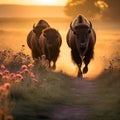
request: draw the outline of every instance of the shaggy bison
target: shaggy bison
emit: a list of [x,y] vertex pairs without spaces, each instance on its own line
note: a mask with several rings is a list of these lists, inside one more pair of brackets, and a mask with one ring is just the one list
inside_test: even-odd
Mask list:
[[[78,15],[70,25],[70,28],[68,32],[66,37],[68,46],[71,48],[71,55],[73,60],[77,65],[79,70],[78,71],[78,75],[76,76],[81,77],[82,77],[82,73],[86,73],[88,72],[88,65],[90,62],[90,61],[94,56],[94,48],[96,41],[96,34],[92,26],[92,23],[86,19],[86,18],[81,15]],[[83,69],[83,72],[81,70],[82,62],[84,62],[85,66]]]
[[39,40],[40,47],[41,49],[42,55],[45,55],[47,60],[49,61],[49,67],[51,67],[51,62],[53,62],[53,64],[52,68],[55,69],[56,67],[56,61],[59,55],[60,49],[60,47],[62,43],[61,35],[59,33],[56,29],[52,28],[49,27],[49,28],[44,29],[41,34]]
[[41,34],[43,29],[48,28],[46,27],[50,27],[50,26],[45,20],[41,20],[37,23],[36,27],[34,23],[33,28],[29,33],[27,37],[27,43],[29,47],[31,50],[33,59],[35,59],[41,57],[41,50],[39,44],[39,37]]

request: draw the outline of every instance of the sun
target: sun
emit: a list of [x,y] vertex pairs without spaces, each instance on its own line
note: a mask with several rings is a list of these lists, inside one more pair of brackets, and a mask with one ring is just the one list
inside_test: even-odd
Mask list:
[[36,0],[36,4],[37,3],[41,5],[53,5],[60,6],[65,5],[66,1],[67,0]]

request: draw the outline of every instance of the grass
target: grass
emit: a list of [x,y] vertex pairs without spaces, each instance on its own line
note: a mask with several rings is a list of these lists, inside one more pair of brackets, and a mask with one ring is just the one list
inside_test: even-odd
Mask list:
[[14,119],[19,120],[23,120],[28,119],[33,120],[52,119],[53,110],[54,110],[56,106],[81,106],[89,111],[89,115],[87,116],[86,120],[93,120],[91,119],[98,120],[119,120],[120,118],[120,98],[119,94],[120,90],[120,84],[119,77],[120,79],[119,71],[107,71],[93,81],[90,81],[91,83],[96,85],[95,86],[94,91],[86,93],[82,95],[77,95],[72,91],[71,87],[78,89],[78,85],[79,86],[79,90],[82,90],[82,87],[85,87],[85,85],[83,86],[77,84],[72,84],[70,81],[70,76],[67,76],[61,73],[56,73],[49,71],[51,72],[44,73],[40,79],[47,79],[43,82],[45,86],[41,83],[40,83],[35,87],[37,88],[30,88],[28,87],[26,92],[22,93],[25,97],[15,100],[16,105],[15,106],[15,110],[14,108],[13,113]]
[[[29,67],[31,63],[26,61],[26,59],[20,59],[23,54],[19,54],[18,58],[19,58],[22,64],[16,68],[16,71],[12,71],[11,69],[7,69],[11,66],[19,63],[18,60],[14,60],[14,63],[12,63],[8,60],[7,65],[6,63],[7,67],[2,66],[6,58],[4,54],[1,54],[1,67],[0,71],[1,73],[0,84],[0,88],[4,88],[6,82],[10,84],[10,88],[6,87],[7,92],[7,94],[5,98],[3,94],[6,91],[0,91],[0,105],[6,110],[7,106],[7,111],[5,111],[5,115],[11,120],[35,120],[54,119],[54,114],[58,114],[64,118],[66,112],[62,114],[63,109],[59,112],[57,111],[66,105],[66,110],[74,108],[81,108],[76,111],[73,111],[67,114],[67,117],[72,114],[77,113],[84,114],[85,112],[84,120],[120,120],[120,95],[119,97],[120,89],[120,72],[118,67],[113,68],[114,66],[113,60],[105,71],[99,76],[94,80],[88,81],[90,80],[78,80],[78,78],[72,77],[65,74],[61,72],[57,72],[51,71],[48,67],[47,63],[39,61],[35,62],[33,67]],[[7,104],[4,105],[1,101],[3,100],[8,101],[5,103],[14,103],[12,111],[10,111],[11,107]],[[0,116],[1,120],[6,120],[6,118]],[[13,76],[10,75],[14,73],[15,77],[13,81]],[[25,56],[21,58],[26,58],[27,55],[23,55]],[[6,74],[6,69],[8,70],[7,74]],[[3,110],[0,108],[1,112]],[[66,118],[66,120],[70,120],[68,119]],[[13,57],[13,52],[12,55]]]

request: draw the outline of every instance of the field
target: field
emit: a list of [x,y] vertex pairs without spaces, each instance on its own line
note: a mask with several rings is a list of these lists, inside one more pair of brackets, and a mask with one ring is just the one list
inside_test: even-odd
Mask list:
[[[66,42],[66,35],[71,21],[70,19],[62,18],[13,18],[1,18],[0,21],[0,45],[1,49],[11,48],[12,49],[15,51],[19,51],[21,49],[21,45],[25,45],[25,53],[31,55],[30,49],[28,47],[26,43],[26,39],[27,35],[32,28],[34,23],[36,23],[37,25],[38,20],[42,19],[46,19],[52,27],[56,28],[60,33],[62,36],[62,43],[60,56],[57,62],[57,69],[58,71],[61,70],[66,73],[73,76],[76,76],[76,66],[72,63],[70,54],[70,50],[67,45]],[[107,22],[109,23],[97,22],[93,22],[93,27],[95,28],[97,36],[97,41],[95,49],[95,57],[93,61],[91,62],[89,68],[90,66],[89,72],[87,75],[87,77],[94,77],[100,74],[100,73],[103,69],[104,63],[106,64],[104,59],[108,59],[111,56],[117,51],[116,48],[119,48],[120,44],[120,27],[119,23],[113,23]],[[96,71],[96,67],[97,65],[97,69]],[[62,63],[62,68],[61,66]]]
[[[120,50],[119,52],[120,44],[120,27],[119,23],[113,23],[93,22],[93,27],[95,28],[97,35],[97,42],[95,48],[95,58],[90,62],[88,74],[84,75],[84,80],[79,80],[81,79],[75,77],[77,71],[76,67],[71,60],[70,51],[66,43],[66,34],[70,24],[71,20],[63,18],[45,18],[49,23],[50,25],[58,30],[62,36],[62,43],[60,55],[57,62],[57,67],[56,71],[52,71],[47,68],[47,63],[44,61],[34,65],[31,56],[31,52],[28,47],[26,43],[26,38],[29,31],[31,30],[34,23],[37,23],[40,18],[0,18],[0,66],[1,64],[0,73],[0,120],[12,119],[19,120],[42,120],[46,119],[57,120],[107,120],[120,120],[120,99],[119,95],[120,89]],[[13,59],[14,57],[17,53],[17,59]],[[13,81],[13,77],[11,74],[16,76]]]

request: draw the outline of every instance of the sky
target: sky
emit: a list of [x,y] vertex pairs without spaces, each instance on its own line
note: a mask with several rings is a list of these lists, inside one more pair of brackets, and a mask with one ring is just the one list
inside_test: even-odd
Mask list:
[[51,5],[60,6],[64,6],[68,0],[0,0],[0,4],[16,4],[29,5]]

